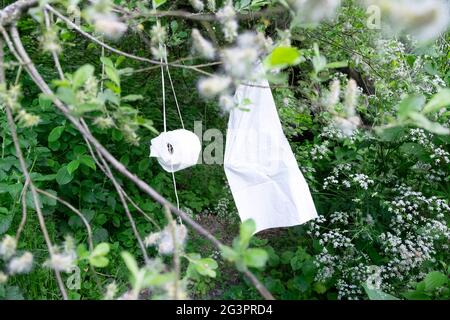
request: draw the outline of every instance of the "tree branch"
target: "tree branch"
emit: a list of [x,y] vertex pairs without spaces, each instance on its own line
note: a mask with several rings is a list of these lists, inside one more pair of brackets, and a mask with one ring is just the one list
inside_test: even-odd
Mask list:
[[[9,106],[5,103],[4,108],[11,135],[16,151],[16,155],[19,160],[20,167],[25,178],[25,186],[27,182],[28,182],[36,212],[39,220],[40,227],[44,237],[50,256],[52,256],[54,253],[53,245],[50,239],[43,214],[41,210],[41,203],[38,194],[31,178],[25,161],[22,153],[19,141],[17,134],[15,123],[13,117],[12,111]],[[57,282],[63,298],[64,300],[68,299],[67,293],[64,286],[59,270],[54,270]],[[0,83],[5,83],[4,70],[0,72],[3,78],[0,78]],[[0,69],[3,69],[4,60],[0,60]],[[3,40],[0,45],[3,49]],[[1,59],[4,55],[0,55]]]

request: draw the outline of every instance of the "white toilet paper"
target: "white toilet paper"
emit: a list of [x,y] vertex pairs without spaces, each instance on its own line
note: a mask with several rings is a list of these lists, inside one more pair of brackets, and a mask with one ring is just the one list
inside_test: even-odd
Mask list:
[[201,142],[195,133],[184,129],[179,129],[177,130],[164,132],[155,138],[151,140],[150,153],[150,157],[156,157],[159,163],[164,170],[168,172],[175,172],[187,168],[196,164],[201,150]]

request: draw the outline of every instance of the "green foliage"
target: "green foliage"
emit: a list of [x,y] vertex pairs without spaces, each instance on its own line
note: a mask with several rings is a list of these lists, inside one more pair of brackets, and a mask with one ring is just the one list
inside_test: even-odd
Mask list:
[[252,220],[246,220],[241,224],[240,229],[240,235],[233,240],[233,247],[231,248],[224,245],[221,249],[223,258],[230,262],[233,262],[238,270],[242,271],[249,267],[260,268],[264,267],[268,259],[267,253],[263,250],[259,248],[248,248],[249,246],[250,240],[256,229],[255,222]]

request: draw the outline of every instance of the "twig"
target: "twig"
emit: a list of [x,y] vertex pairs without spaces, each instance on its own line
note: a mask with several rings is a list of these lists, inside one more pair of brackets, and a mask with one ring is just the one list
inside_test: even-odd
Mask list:
[[20,238],[20,236],[25,226],[27,219],[27,208],[26,197],[29,184],[29,180],[26,180],[22,190],[21,196],[22,210],[22,216],[21,221],[18,228],[16,232],[16,237],[15,235],[16,242],[18,242]]
[[[111,46],[103,42],[97,38],[84,31],[69,19],[63,15],[51,6],[46,4],[46,8],[53,13],[62,20],[69,26],[90,40],[94,42],[108,50],[115,53],[129,58],[135,60],[152,64],[165,66],[167,64],[159,61],[138,56],[122,51]],[[211,74],[194,66],[185,65],[181,64],[172,63],[168,64],[169,66],[176,67],[193,70],[206,75],[211,75]]]
[[[13,116],[12,111],[6,103],[4,107],[10,131],[16,151],[16,156],[18,157],[20,166],[23,174],[25,178],[25,183],[28,181],[34,204],[35,208],[38,218],[41,230],[43,234],[50,255],[51,257],[54,253],[53,245],[50,239],[46,226],[44,217],[41,210],[39,196],[34,185],[27,168],[22,152],[17,134],[16,128]],[[59,271],[54,269],[55,274],[58,285],[64,300],[68,300],[68,297]],[[0,69],[3,69],[3,61],[0,61]],[[4,77],[0,81],[4,84]],[[4,70],[0,73],[4,75]],[[3,43],[1,46],[3,47]]]
[[36,189],[37,192],[42,194],[59,202],[68,208],[76,214],[82,221],[86,228],[88,236],[88,242],[90,251],[92,252],[94,248],[93,241],[92,230],[89,223],[83,214],[77,209],[71,205],[71,204],[57,196],[53,195],[53,194],[41,189],[37,188]]
[[[58,72],[60,79],[63,80],[65,79],[64,75],[57,52],[53,50],[51,53],[55,64],[55,66]],[[48,31],[50,31],[51,27],[51,19],[47,10],[45,9],[43,10],[45,22],[47,30]]]
[[175,273],[174,292],[174,297],[173,295],[174,300],[179,300],[179,288],[180,266],[180,262],[179,249],[176,232],[176,224],[174,220],[173,219],[172,214],[170,210],[167,206],[164,206],[164,211],[170,228],[172,240],[173,242],[173,268]]

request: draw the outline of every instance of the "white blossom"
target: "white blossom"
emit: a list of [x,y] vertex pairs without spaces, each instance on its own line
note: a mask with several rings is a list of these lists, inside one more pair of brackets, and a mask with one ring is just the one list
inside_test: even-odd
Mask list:
[[9,273],[12,275],[17,274],[26,273],[30,271],[33,263],[33,256],[30,252],[26,252],[21,256],[12,258],[9,263],[8,266]]
[[9,235],[5,235],[1,243],[0,244],[0,254],[3,258],[3,259],[7,260],[15,254],[17,243],[15,239]]
[[189,1],[194,9],[197,11],[203,11],[204,9],[204,3],[200,0],[189,0]]
[[386,0],[367,0],[368,5],[376,5],[381,8],[382,14],[386,15],[389,19],[391,27],[395,31],[403,31],[412,35],[420,41],[428,41],[436,38],[447,29],[450,22],[450,6],[447,0],[398,0],[394,1]]
[[187,238],[187,229],[184,225],[176,224],[174,221],[172,225],[167,225],[162,231],[148,235],[144,240],[145,246],[157,246],[159,253],[167,255],[173,253],[174,249],[174,245],[173,232],[172,228],[175,228],[175,235],[177,247],[180,248],[183,246]]
[[193,47],[195,51],[205,58],[210,59],[214,59],[216,51],[213,45],[209,41],[202,37],[202,36],[198,30],[198,29],[193,28],[192,33]]
[[316,23],[326,19],[330,19],[334,18],[335,14],[341,3],[341,0],[291,0],[291,1],[298,14],[301,16],[304,21]]
[[127,25],[119,20],[117,16],[113,14],[96,14],[93,16],[94,26],[96,31],[103,34],[107,37],[113,39],[117,39],[121,37],[125,33],[127,29]]
[[198,89],[201,94],[206,97],[210,98],[215,96],[221,93],[227,89],[231,83],[231,79],[229,77],[223,76],[214,75],[208,78],[203,78],[199,80],[198,85]]

